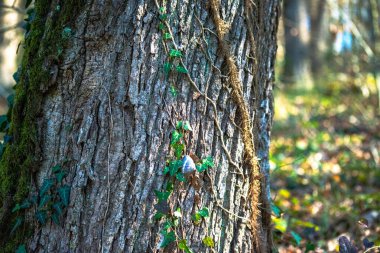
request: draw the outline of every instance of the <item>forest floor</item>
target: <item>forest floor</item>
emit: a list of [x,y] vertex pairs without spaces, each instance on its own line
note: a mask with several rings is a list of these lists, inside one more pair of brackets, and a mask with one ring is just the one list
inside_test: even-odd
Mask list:
[[275,116],[272,134],[271,153],[271,180],[273,207],[274,236],[276,247],[279,252],[339,252],[338,238],[343,235],[347,236],[362,253],[366,250],[362,240],[366,240],[380,246],[380,137],[379,112],[375,82],[371,75],[365,76],[363,82],[351,82],[345,74],[333,76],[322,84],[315,85],[313,90],[304,90],[275,88]]

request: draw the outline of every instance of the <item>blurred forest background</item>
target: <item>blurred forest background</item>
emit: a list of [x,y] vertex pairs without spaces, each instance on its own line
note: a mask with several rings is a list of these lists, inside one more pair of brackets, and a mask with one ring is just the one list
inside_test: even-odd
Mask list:
[[[274,238],[279,252],[338,252],[338,237],[345,235],[363,251],[373,244],[380,245],[380,119],[380,63],[379,59],[380,47],[380,0],[283,0],[282,16],[279,27],[275,95],[275,117],[273,127],[271,153],[273,213]],[[0,115],[7,112],[7,99],[12,93],[12,87],[15,82],[12,76],[16,70],[23,49],[18,45],[22,39],[25,27],[25,1],[17,0],[3,0],[0,4]]]
[[380,245],[380,120],[380,0],[284,0],[278,40],[275,98],[275,116],[272,133],[271,154],[273,210],[278,217],[274,217],[275,239],[280,252],[305,252],[309,250],[320,252],[338,252],[338,238],[343,235],[351,239],[362,252],[372,244]]

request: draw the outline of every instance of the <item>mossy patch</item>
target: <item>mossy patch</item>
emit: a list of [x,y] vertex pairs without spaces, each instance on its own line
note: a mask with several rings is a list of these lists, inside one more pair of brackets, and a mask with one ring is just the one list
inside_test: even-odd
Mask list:
[[26,223],[15,233],[11,235],[10,232],[17,216],[11,212],[12,207],[26,198],[29,194],[32,174],[38,171],[40,164],[38,150],[39,143],[38,136],[37,120],[40,116],[44,98],[51,85],[50,64],[54,58],[54,64],[59,64],[62,56],[61,50],[68,44],[68,38],[62,38],[62,32],[65,27],[72,27],[76,17],[86,4],[83,0],[78,1],[72,0],[62,2],[62,6],[53,6],[55,1],[47,0],[36,0],[34,8],[35,14],[29,33],[24,43],[25,49],[21,65],[20,79],[15,88],[15,103],[7,115],[12,119],[8,134],[13,137],[13,141],[7,144],[0,163],[0,237],[0,248],[5,252],[12,252],[29,236],[31,231]]

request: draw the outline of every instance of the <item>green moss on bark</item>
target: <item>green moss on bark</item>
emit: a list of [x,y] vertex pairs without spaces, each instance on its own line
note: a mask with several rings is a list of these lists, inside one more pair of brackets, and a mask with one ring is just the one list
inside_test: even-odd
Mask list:
[[31,230],[26,223],[14,234],[10,235],[16,216],[11,211],[15,204],[28,197],[32,174],[38,171],[40,164],[38,151],[39,147],[37,120],[40,116],[45,94],[51,88],[50,64],[59,64],[61,55],[60,50],[66,46],[68,40],[62,37],[62,32],[65,27],[72,27],[76,17],[84,7],[86,1],[80,0],[59,1],[63,4],[57,8],[56,1],[46,0],[35,0],[35,18],[32,22],[30,32],[24,43],[25,51],[22,59],[20,80],[15,88],[15,100],[14,105],[10,112],[11,124],[8,134],[13,137],[12,143],[7,144],[0,163],[0,246],[1,252],[13,252],[21,242],[25,242],[26,237],[30,236]]

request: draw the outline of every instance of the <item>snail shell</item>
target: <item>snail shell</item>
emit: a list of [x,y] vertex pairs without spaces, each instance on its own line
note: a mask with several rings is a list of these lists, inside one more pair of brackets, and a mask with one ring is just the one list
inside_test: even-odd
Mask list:
[[196,168],[195,164],[193,160],[190,156],[186,155],[185,155],[182,160],[183,164],[182,169],[182,173],[185,174],[194,172],[196,169]]

